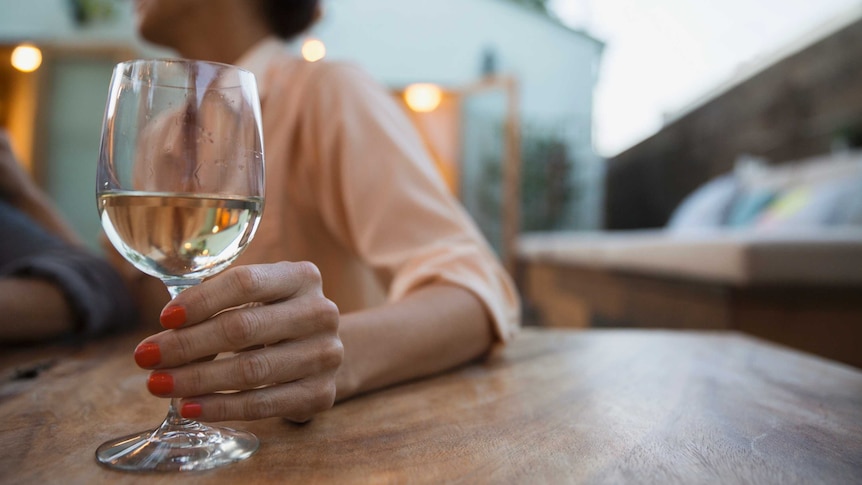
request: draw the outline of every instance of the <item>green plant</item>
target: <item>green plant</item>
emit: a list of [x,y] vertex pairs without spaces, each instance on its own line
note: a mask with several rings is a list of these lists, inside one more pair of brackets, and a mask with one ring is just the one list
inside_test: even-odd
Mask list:
[[574,193],[572,185],[572,174],[574,167],[566,142],[562,137],[552,133],[538,131],[534,133],[526,132],[522,139],[521,202],[521,231],[559,230],[565,223],[565,218]]
[[78,25],[85,25],[95,21],[108,20],[114,16],[115,12],[115,0],[69,0],[70,5],[73,17]]
[[[521,231],[544,231],[561,229],[566,226],[566,216],[576,194],[573,185],[573,172],[576,166],[565,139],[560,135],[544,129],[533,128],[524,130],[522,134],[521,149],[520,197],[521,217]],[[480,178],[478,204],[479,214],[475,215],[487,236],[494,241],[498,235],[502,195],[502,156],[498,154],[490,154],[483,158]]]
[[525,6],[539,11],[543,13],[548,13],[547,0],[508,0],[511,2]]

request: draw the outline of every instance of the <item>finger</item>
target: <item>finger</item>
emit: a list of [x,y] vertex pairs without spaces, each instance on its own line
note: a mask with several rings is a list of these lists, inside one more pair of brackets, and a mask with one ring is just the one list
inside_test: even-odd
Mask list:
[[209,362],[192,364],[187,366],[152,373],[148,382],[149,392],[162,397],[179,397],[200,395],[223,391],[249,390],[269,385],[295,381],[311,376],[334,372],[340,366],[343,356],[343,348],[338,337],[320,337],[311,341],[295,342],[288,342],[267,347],[256,351],[245,352]]
[[307,262],[280,262],[274,264],[239,266],[229,269],[222,274],[184,291],[168,304],[163,310],[160,317],[162,325],[166,328],[176,328],[201,322],[224,310],[252,302],[271,302],[280,301],[311,292],[322,294],[320,271],[316,266]]
[[306,422],[315,414],[332,407],[335,397],[335,387],[333,375],[326,375],[300,381],[230,394],[212,394],[183,399],[180,406],[180,413],[186,418],[209,422],[233,420],[254,420],[272,417],[282,417],[297,422]]
[[319,333],[336,333],[338,326],[338,309],[333,302],[323,297],[304,296],[287,302],[260,307],[239,309],[221,313],[206,323],[159,333],[148,338],[139,345],[135,352],[135,359],[140,367],[153,369],[176,367],[210,355],[290,340],[297,340]]

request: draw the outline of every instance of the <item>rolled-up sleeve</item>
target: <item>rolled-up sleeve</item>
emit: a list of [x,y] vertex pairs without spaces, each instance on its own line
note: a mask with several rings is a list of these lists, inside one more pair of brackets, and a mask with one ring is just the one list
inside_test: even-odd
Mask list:
[[72,246],[48,233],[24,215],[5,203],[0,202],[0,221],[4,232],[0,246],[0,277],[35,278],[46,280],[56,285],[63,294],[75,318],[76,333],[86,336],[98,335],[134,326],[137,321],[137,312],[133,301],[121,277],[107,261],[83,249]]
[[317,73],[315,99],[309,101],[308,116],[317,126],[308,132],[317,134],[315,145],[319,160],[318,173],[311,179],[316,186],[319,209],[330,231],[373,268],[387,288],[389,300],[397,300],[424,285],[441,282],[461,287],[471,292],[481,301],[490,316],[500,340],[507,341],[515,335],[519,326],[520,302],[513,282],[470,217],[445,185],[408,117],[384,89],[360,69],[345,64],[332,64]]

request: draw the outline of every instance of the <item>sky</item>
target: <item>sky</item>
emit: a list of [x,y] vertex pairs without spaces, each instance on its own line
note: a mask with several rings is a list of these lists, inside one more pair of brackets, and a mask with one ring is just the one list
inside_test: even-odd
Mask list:
[[564,23],[573,28],[585,30],[606,43],[594,104],[595,147],[601,156],[610,157],[637,143],[660,129],[664,119],[679,113],[739,73],[755,68],[784,48],[825,25],[847,16],[852,9],[862,6],[862,0],[551,0],[551,7]]

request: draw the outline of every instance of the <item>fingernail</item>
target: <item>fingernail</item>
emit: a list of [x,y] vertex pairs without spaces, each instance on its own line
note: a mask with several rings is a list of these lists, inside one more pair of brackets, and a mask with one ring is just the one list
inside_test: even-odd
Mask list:
[[180,413],[183,418],[189,419],[193,419],[199,417],[202,413],[202,408],[201,404],[192,402],[188,402],[183,404],[181,408]]
[[168,306],[160,313],[160,322],[163,327],[170,329],[178,328],[186,322],[186,312],[183,306]]
[[135,350],[134,354],[134,358],[138,366],[145,368],[156,367],[161,361],[161,356],[158,344],[149,342],[140,344]]
[[147,385],[149,391],[156,395],[168,395],[172,393],[174,388],[174,382],[171,375],[164,373],[157,373],[152,374],[149,378]]

